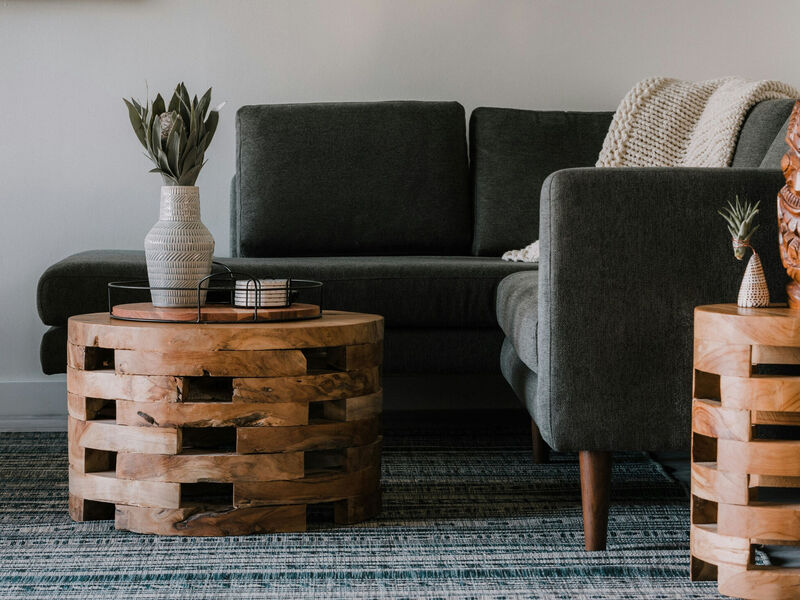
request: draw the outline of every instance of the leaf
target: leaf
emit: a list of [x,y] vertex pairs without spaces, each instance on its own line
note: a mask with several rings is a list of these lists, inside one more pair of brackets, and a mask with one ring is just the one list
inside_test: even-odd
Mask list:
[[209,116],[205,124],[207,141],[206,139],[205,141],[203,149],[207,149],[211,142],[216,131],[219,119],[219,113],[216,111],[212,111]]
[[185,172],[189,170],[194,166],[197,161],[198,156],[197,147],[193,146],[188,149],[183,156],[181,163],[181,173]]
[[166,153],[171,172],[175,174],[179,174],[180,156],[180,148],[179,150],[180,139],[173,121],[173,125],[168,135],[166,145],[167,149]]
[[161,122],[160,117],[156,116],[153,120],[153,123],[150,129],[150,140],[149,149],[155,160],[158,164],[158,154],[161,149]]
[[212,90],[210,87],[204,95],[203,95],[198,104],[198,111],[201,119],[205,119],[208,108],[210,104],[211,98],[211,94]]
[[159,149],[158,154],[158,163],[162,171],[174,177],[174,175],[171,171],[167,157],[166,153],[163,150]]
[[141,118],[135,106],[125,99],[123,100],[128,109],[129,119],[136,135],[141,144],[145,147],[147,147],[144,126]]
[[153,103],[153,110],[156,115],[159,115],[166,112],[166,108],[165,103],[161,95],[158,93]]
[[181,176],[178,181],[180,185],[194,185],[201,169],[204,163],[199,163],[189,170],[181,174]]
[[168,107],[168,112],[178,112],[180,103],[177,89],[177,87],[170,100]]

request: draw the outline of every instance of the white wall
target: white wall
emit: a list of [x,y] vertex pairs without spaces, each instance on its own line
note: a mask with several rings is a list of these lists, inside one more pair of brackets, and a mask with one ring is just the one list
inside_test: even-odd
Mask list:
[[[707,0],[540,0],[522,1],[430,0],[250,1],[196,0],[6,0],[0,2],[0,298],[0,416],[63,412],[63,379],[42,376],[38,362],[38,342],[43,329],[34,307],[37,276],[50,264],[71,253],[92,248],[138,248],[157,215],[159,185],[130,128],[121,96],[142,98],[147,80],[151,90],[167,93],[182,78],[193,91],[214,85],[214,102],[228,101],[200,180],[204,219],[216,238],[219,255],[228,251],[227,185],[234,168],[234,112],[245,103],[405,99],[457,99],[469,110],[480,105],[552,109],[613,109],[626,90],[639,79],[657,74],[698,80],[732,74],[754,78],[776,78],[800,86],[800,68],[792,26],[800,20],[800,2],[790,1]],[[20,385],[49,381],[50,385]]]

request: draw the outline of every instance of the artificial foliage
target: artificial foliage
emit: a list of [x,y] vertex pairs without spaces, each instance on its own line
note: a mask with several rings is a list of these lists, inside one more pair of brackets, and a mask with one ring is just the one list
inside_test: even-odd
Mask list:
[[146,150],[146,154],[156,166],[149,172],[161,174],[166,185],[193,186],[205,162],[204,156],[213,138],[219,119],[219,107],[210,110],[211,88],[200,98],[190,96],[183,82],[177,85],[168,105],[159,93],[151,103],[149,97],[144,105],[133,99],[123,99],[128,109],[129,117],[137,138]]

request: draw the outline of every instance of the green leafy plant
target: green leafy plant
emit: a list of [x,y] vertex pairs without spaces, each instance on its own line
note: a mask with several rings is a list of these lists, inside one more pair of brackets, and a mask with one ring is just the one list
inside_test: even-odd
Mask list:
[[749,242],[759,225],[754,225],[754,220],[759,211],[759,202],[753,205],[749,200],[741,203],[737,194],[735,200],[735,204],[728,201],[728,206],[718,212],[727,222],[732,241],[735,257],[739,260],[743,259],[748,247],[755,252]]
[[146,150],[146,154],[156,166],[149,172],[161,174],[166,185],[193,186],[205,162],[204,155],[212,140],[218,124],[220,106],[210,111],[211,87],[199,100],[196,95],[191,98],[183,82],[177,85],[168,106],[159,93],[151,103],[148,99],[144,106],[134,99],[123,99],[128,109],[129,117],[137,138]]

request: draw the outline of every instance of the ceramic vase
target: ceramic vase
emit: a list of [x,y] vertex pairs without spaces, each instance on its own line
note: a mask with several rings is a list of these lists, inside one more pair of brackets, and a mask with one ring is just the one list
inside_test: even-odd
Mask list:
[[760,307],[767,307],[769,304],[769,293],[762,265],[759,256],[753,253],[747,265],[740,288],[737,301],[738,306],[747,308]]
[[[177,288],[173,290],[151,290],[152,303],[158,307],[192,307],[198,304],[197,284],[211,272],[214,240],[210,232],[201,221],[199,195],[199,188],[195,186],[161,186],[160,218],[145,237],[145,251],[149,283],[151,288]],[[206,291],[200,291],[200,305],[205,305]]]

